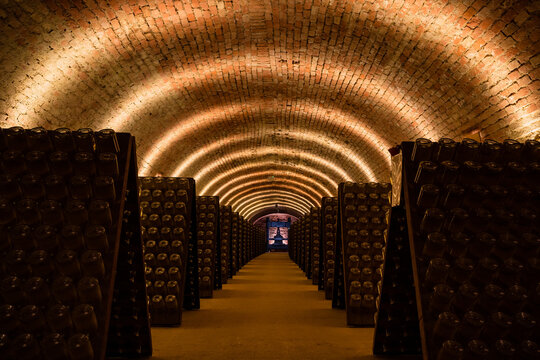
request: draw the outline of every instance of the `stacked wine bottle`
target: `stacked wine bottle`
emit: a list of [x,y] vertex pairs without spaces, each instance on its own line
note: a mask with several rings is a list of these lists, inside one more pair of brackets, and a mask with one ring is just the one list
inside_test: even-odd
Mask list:
[[232,277],[231,245],[232,241],[232,213],[231,206],[220,206],[220,225],[221,247],[221,257],[220,262],[222,283],[226,284],[228,278]]
[[312,284],[317,285],[319,284],[319,277],[320,273],[319,270],[321,255],[320,257],[321,249],[321,244],[320,240],[321,236],[320,225],[320,217],[321,209],[318,207],[312,207],[310,213],[310,245],[311,249],[310,264],[310,275],[312,280]]
[[338,191],[339,215],[339,225],[341,229],[341,240],[342,244],[345,299],[347,314],[347,324],[357,326],[373,326],[378,294],[378,283],[382,278],[381,274],[386,241],[385,237],[390,213],[390,204],[389,200],[391,188],[389,183],[367,183],[359,184],[347,182],[340,184]]
[[398,206],[392,208],[391,218],[387,241],[385,261],[383,271],[383,276],[377,308],[374,342],[374,355],[416,355],[421,354],[421,345],[414,287],[414,283],[409,244],[407,221],[404,207]]
[[298,234],[297,236],[298,229],[298,225],[300,220],[295,221],[297,222],[292,223],[289,229],[288,236],[289,234],[288,245],[288,250],[289,258],[296,264],[298,264],[298,253],[299,249],[298,242]]
[[304,228],[305,216],[301,216],[297,221],[291,224],[290,231],[289,245],[290,249],[290,253],[294,262],[303,270],[304,266],[303,264],[305,256],[304,253],[304,240],[303,242],[304,234]]
[[231,244],[231,276],[235,276],[239,269],[239,248],[240,240],[239,242],[240,234],[239,223],[240,217],[237,212],[232,212],[231,239],[232,237]]
[[[133,287],[132,313],[111,313],[115,281],[121,290],[126,282],[137,282],[141,280],[142,262],[136,262],[141,250],[137,238],[129,237],[134,222],[138,221],[137,212],[133,213],[133,198],[129,195],[137,192],[128,176],[135,174],[130,168],[135,162],[134,138],[128,134],[117,134],[111,130],[102,130],[95,133],[89,129],[73,131],[64,128],[51,131],[40,128],[26,130],[19,127],[0,129],[1,172],[0,177],[0,255],[2,265],[0,269],[0,359],[37,359],[42,357],[60,359],[105,359],[110,325],[116,331],[120,327],[127,333],[132,333],[129,326],[140,335],[133,351],[126,349],[127,344],[112,333],[109,348],[112,355],[120,353],[132,356],[148,356],[151,352],[150,333],[145,298],[144,287]],[[133,252],[126,256],[134,262],[125,265],[118,263],[121,243]],[[126,273],[123,266],[128,266],[134,273]],[[116,297],[115,304],[127,299]]]
[[338,204],[337,197],[323,197],[322,202],[321,227],[322,233],[322,243],[321,247],[323,251],[321,271],[323,281],[321,281],[325,294],[325,299],[332,300],[335,267],[336,239],[337,215],[337,210]]
[[[219,224],[219,198],[214,196],[197,196],[197,229],[198,251],[199,277],[199,290],[201,298],[211,298],[213,295],[213,290],[220,285],[221,271],[216,268],[216,263],[217,251],[220,247],[218,234]],[[219,272],[219,279],[215,274]]]
[[146,285],[150,303],[152,325],[180,325],[182,316],[182,308],[186,290],[193,286],[193,279],[187,278],[190,239],[194,231],[193,211],[194,203],[195,184],[193,179],[185,178],[141,177],[140,181],[141,187],[140,195],[141,219],[141,232],[145,245]]
[[540,336],[540,242],[538,217],[540,205],[540,144],[532,139],[523,143],[513,140],[506,140],[502,143],[490,140],[480,143],[469,138],[458,142],[445,138],[436,143],[426,139],[419,139],[413,143],[402,143],[404,191],[414,275],[424,359],[497,359],[502,358],[537,359]]
[[107,357],[146,357],[152,355],[152,349],[150,329],[150,320],[145,279],[145,270],[143,244],[141,232],[137,161],[135,147],[135,142],[133,142],[128,173],[127,184],[122,222],[122,233],[120,239],[117,270],[113,296],[112,311],[107,346]]
[[238,268],[240,269],[245,265],[246,261],[246,256],[245,251],[247,235],[247,228],[245,219],[241,215],[239,218],[239,237],[238,252],[239,264]]

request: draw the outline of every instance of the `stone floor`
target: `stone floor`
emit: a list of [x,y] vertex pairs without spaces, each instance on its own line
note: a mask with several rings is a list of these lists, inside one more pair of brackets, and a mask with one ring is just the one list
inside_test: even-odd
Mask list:
[[184,313],[182,326],[177,328],[152,328],[154,352],[152,359],[205,359],[337,359],[341,360],[352,359],[360,360],[376,358],[371,354],[373,329],[367,328],[350,328],[345,325],[345,312],[341,310],[332,310],[330,301],[324,300],[324,296],[289,258],[287,253],[266,253],[247,264],[222,290],[214,292],[214,298],[201,300],[201,310]]

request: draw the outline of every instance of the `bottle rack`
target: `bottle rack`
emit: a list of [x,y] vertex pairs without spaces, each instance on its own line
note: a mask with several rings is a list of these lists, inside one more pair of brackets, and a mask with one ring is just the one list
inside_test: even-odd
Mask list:
[[237,212],[233,212],[232,215],[231,235],[232,239],[231,244],[231,276],[237,275],[236,274],[239,269],[239,256],[240,234],[240,227],[239,223],[240,217]]
[[291,251],[292,259],[303,271],[304,251],[304,246],[303,237],[304,231],[303,224],[306,216],[302,216],[295,222],[290,226],[289,246],[292,250]]
[[[0,288],[0,359],[21,358],[63,357],[93,359],[104,359],[108,352],[112,355],[122,353],[128,356],[149,356],[152,350],[145,291],[141,281],[142,266],[140,242],[136,236],[128,237],[138,220],[138,213],[133,211],[133,194],[137,193],[133,178],[136,174],[135,159],[135,140],[130,134],[104,130],[95,133],[89,129],[81,129],[75,132],[65,129],[50,131],[40,128],[28,130],[18,127],[0,130],[0,150],[2,161],[0,180]],[[138,334],[131,345],[120,340],[116,332],[120,326],[125,334]],[[117,295],[126,283],[135,283],[129,300]],[[137,316],[132,313],[116,312],[116,304],[128,302]],[[128,264],[118,262],[120,247],[130,249],[131,253],[122,255],[133,261]]]
[[198,250],[199,278],[199,292],[201,298],[211,298],[213,295],[213,290],[221,287],[221,271],[216,270],[216,263],[219,262],[220,254],[220,246],[218,232],[219,226],[219,198],[215,196],[198,196],[196,201],[197,211],[197,228]]
[[243,267],[244,263],[244,258],[243,254],[244,250],[245,227],[244,220],[242,216],[239,216],[238,221],[238,240],[237,249],[238,255],[237,253],[238,259],[238,267],[237,269],[239,270]]
[[152,326],[161,326],[180,325],[182,317],[182,306],[188,301],[189,306],[193,301],[193,278],[189,273],[194,271],[188,268],[190,248],[195,231],[194,212],[195,181],[190,178],[158,177],[140,177],[141,189],[140,195],[141,203],[141,231],[145,246],[146,283],[150,304]]
[[410,250],[423,359],[465,358],[485,359],[506,358],[530,359],[538,356],[540,304],[540,243],[538,239],[539,179],[540,144],[530,140],[523,144],[513,140],[507,140],[501,143],[490,140],[480,143],[470,139],[455,142],[450,139],[441,139],[437,144],[423,138],[413,142],[402,143],[404,204],[406,211]]
[[231,257],[231,253],[232,247],[231,248],[232,238],[232,230],[231,226],[232,222],[232,213],[231,206],[220,206],[220,225],[221,247],[221,258],[220,262],[222,283],[225,284],[227,283],[227,279],[232,277]]
[[241,248],[240,257],[241,261],[240,268],[242,268],[247,262],[246,257],[247,259],[246,247],[247,249],[248,233],[248,229],[246,220],[242,217],[241,218],[241,230],[242,234],[241,239]]
[[289,251],[291,259],[298,265],[300,269],[306,273],[308,277],[308,264],[311,265],[311,260],[309,256],[309,241],[311,230],[310,222],[311,214],[311,210],[310,213],[304,215],[291,225],[289,233]]
[[267,250],[266,233],[265,229],[260,228],[256,228],[256,237],[255,242],[256,240],[255,252],[254,257],[258,256],[266,252]]
[[304,257],[302,261],[303,268],[302,269],[306,275],[307,279],[311,279],[311,218],[310,214],[312,213],[310,208],[310,213],[306,215],[302,224],[303,226],[303,237],[302,239],[303,243],[303,247]]
[[350,182],[340,184],[338,189],[339,223],[341,234],[342,264],[344,276],[343,282],[348,325],[357,326],[373,326],[378,294],[378,288],[377,284],[381,279],[381,268],[384,258],[385,237],[388,224],[390,206],[389,200],[391,188],[389,183],[380,184],[376,183],[358,184]]
[[150,319],[145,280],[145,270],[143,246],[140,218],[140,209],[137,180],[138,176],[135,146],[135,142],[133,141],[129,167],[125,203],[122,222],[122,233],[119,247],[118,264],[123,264],[117,268],[112,307],[112,314],[107,345],[107,357],[146,357],[152,355],[152,349],[150,329]]
[[342,230],[340,224],[341,210],[341,206],[339,206],[339,202],[338,200],[337,222],[336,233],[336,237],[335,266],[333,287],[332,302],[332,308],[337,309],[346,309],[345,284],[345,279],[343,261],[343,254],[341,236]]
[[337,197],[322,197],[321,231],[322,235],[321,256],[322,261],[321,262],[320,272],[321,276],[319,285],[319,289],[325,291],[325,299],[330,300],[332,299],[333,290],[336,253],[336,238],[337,216],[337,210],[338,204]]
[[310,261],[311,267],[311,274],[312,284],[319,285],[319,281],[320,275],[319,268],[321,263],[320,258],[321,248],[320,233],[321,235],[320,226],[320,217],[321,209],[318,207],[312,207],[310,213],[310,237],[311,257]]
[[373,352],[377,355],[421,355],[421,345],[414,287],[414,283],[410,253],[406,213],[403,206],[395,206],[392,210],[387,242],[385,260],[379,300],[377,304],[377,311],[375,325],[374,345]]
[[298,259],[297,254],[298,252],[297,247],[298,249],[297,234],[297,224],[299,220],[293,223],[292,223],[289,229],[289,233],[288,248],[289,257],[294,263],[298,264]]

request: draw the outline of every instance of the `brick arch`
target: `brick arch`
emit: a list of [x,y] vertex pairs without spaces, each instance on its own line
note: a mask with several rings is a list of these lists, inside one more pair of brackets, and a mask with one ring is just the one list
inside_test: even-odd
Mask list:
[[301,199],[303,199],[309,203],[313,206],[317,206],[322,199],[316,199],[307,192],[300,188],[283,183],[278,183],[276,184],[263,184],[255,186],[250,187],[239,191],[226,202],[223,203],[226,205],[230,205],[234,207],[239,203],[253,194],[264,191],[268,190],[283,191],[291,193],[297,195]]
[[253,210],[262,206],[275,205],[276,203],[281,204],[285,204],[291,207],[295,207],[305,213],[308,213],[310,208],[309,207],[305,207],[301,205],[293,200],[290,200],[281,196],[274,196],[270,195],[265,198],[254,200],[252,204],[240,211],[239,212],[240,215],[244,216],[249,213],[253,211]]
[[235,211],[240,212],[253,204],[254,202],[259,200],[277,196],[290,200],[292,200],[299,205],[309,208],[316,204],[311,203],[304,197],[282,190],[268,189],[270,190],[259,190],[244,196],[242,198],[235,200],[234,205]]
[[291,164],[274,160],[262,160],[257,162],[253,161],[244,165],[237,166],[228,171],[221,173],[206,184],[204,188],[198,190],[200,195],[211,194],[215,193],[219,194],[220,190],[227,185],[229,181],[234,180],[236,177],[268,170],[274,170],[277,175],[281,171],[308,176],[317,181],[333,194],[337,194],[337,183],[334,181],[323,172],[314,170],[309,167],[298,164]]
[[[301,7],[281,8],[274,2],[251,0],[207,9],[209,3],[201,1],[197,10],[179,1],[172,7],[161,1],[140,2],[103,4],[63,8],[55,2],[28,1],[7,4],[0,30],[5,36],[0,41],[2,61],[0,109],[9,116],[2,124],[23,124],[32,117],[50,125],[94,126],[109,102],[116,103],[130,86],[149,86],[148,79],[158,72],[165,82],[175,80],[174,71],[185,71],[192,64],[196,74],[203,74],[190,89],[197,89],[186,99],[186,110],[199,112],[213,103],[227,109],[235,95],[241,101],[259,97],[278,96],[282,104],[294,103],[300,98],[314,98],[317,104],[330,104],[341,111],[350,111],[359,119],[365,117],[375,133],[391,142],[432,132],[447,136],[459,137],[472,131],[480,131],[482,136],[522,138],[539,132],[539,44],[540,22],[533,2],[515,2],[463,1],[419,3],[399,0],[386,4],[348,1],[320,3],[318,7],[307,1]],[[138,117],[140,149],[149,149],[155,138],[143,139],[144,128],[156,125],[155,118]],[[91,47],[81,38],[69,37],[79,27],[104,36]],[[172,109],[163,113],[163,119],[175,121],[182,112]],[[362,92],[355,92],[355,84],[340,80],[354,77]],[[274,83],[291,85],[280,91],[272,91]],[[271,36],[266,48],[258,38],[264,34]],[[358,146],[360,154],[370,157],[369,147]],[[244,81],[241,76],[249,70],[254,81]],[[334,132],[338,141],[350,141],[344,134]],[[45,92],[38,92],[40,83],[46,83]],[[61,108],[76,109],[67,113],[57,112]],[[216,59],[223,65],[210,67]],[[170,157],[164,156],[165,165],[169,166]],[[209,74],[200,71],[207,65]],[[271,21],[260,23],[267,15]],[[320,124],[305,123],[306,127]],[[66,94],[75,89],[73,96]]]
[[[494,33],[498,33],[499,27],[491,24],[490,19],[486,16],[495,13],[500,13],[499,9],[491,7],[484,8],[484,4],[481,2],[474,3],[478,8],[469,8],[458,2],[456,4],[462,6],[454,6],[454,5],[443,7],[439,6],[441,11],[440,16],[444,15],[448,19],[456,21],[460,25],[468,24],[472,22],[471,27],[476,29],[474,21],[476,21],[476,27],[479,21],[481,26],[482,24],[481,31],[476,31],[474,35],[480,35],[491,32]],[[399,9],[400,5],[404,8],[412,8],[419,11],[417,12],[411,12],[416,16],[421,17],[422,14],[432,13],[439,4],[435,4],[428,10],[424,8],[415,9],[415,5],[411,5],[404,1],[402,4],[394,4],[393,7],[382,9],[384,14],[385,10],[388,13],[387,16],[379,16],[379,12],[377,12],[377,8],[370,9],[368,8],[363,17],[359,15],[362,19],[356,19],[358,24],[358,20],[363,21],[363,25],[366,26],[366,24],[371,25],[378,22],[381,25],[387,25],[385,26],[380,26],[387,32],[382,34],[387,42],[389,42],[387,38],[395,32],[390,25],[394,25],[389,21],[393,19],[397,21],[399,25],[403,25],[403,21],[400,21],[401,18],[407,18],[408,22],[415,19],[400,11],[395,10]],[[180,10],[182,16],[182,20],[186,20],[183,18],[188,18],[187,26],[191,30],[195,30],[191,26],[192,23],[198,30],[206,30],[208,23],[205,16],[199,17],[194,14],[188,6]],[[118,8],[113,7],[112,12],[111,10],[104,12],[100,10],[96,13],[100,16],[113,23],[113,30],[104,32],[113,39],[109,39],[112,45],[119,45],[114,43],[116,42],[123,43],[115,37],[118,35],[115,33],[115,23],[118,28],[122,27],[118,24],[113,22],[114,18],[110,18],[109,14],[113,14],[117,11],[121,10],[128,13],[133,18],[129,7],[127,10],[119,6]],[[412,32],[418,32],[413,36],[407,37],[407,40],[415,40],[419,42],[417,48],[421,48],[426,45],[427,41],[420,42],[423,38],[422,36],[426,30],[430,30],[431,26],[436,28],[437,23],[424,25],[417,23],[411,26]],[[336,32],[340,32],[349,33],[359,37],[367,35],[362,30],[350,25],[354,22],[349,17],[345,17],[340,25],[336,29],[330,28]],[[164,19],[169,19],[169,15],[173,17],[175,9],[167,9],[167,6],[162,7],[158,1],[154,4],[149,4],[149,8],[155,7],[153,11],[164,13],[167,14]],[[70,14],[71,16],[75,16],[77,20],[81,22],[82,26],[86,27],[87,26],[84,21],[84,17],[79,16],[83,13],[74,8],[73,11],[68,11],[71,9],[60,9],[59,13],[62,12]],[[326,18],[332,18],[332,14],[337,15],[344,15],[346,7],[340,8],[342,9],[327,8]],[[519,10],[524,10],[521,6],[517,10],[511,9],[515,13],[506,14],[505,22],[513,20],[512,16],[517,16]],[[218,18],[225,21],[217,25],[218,28],[227,22],[227,16],[222,16]],[[140,41],[141,46],[135,46],[133,49],[134,52],[140,51],[144,47]],[[168,27],[164,34],[157,34],[165,38],[170,35]],[[318,32],[324,38],[325,32],[318,28],[319,32],[315,31],[316,35]],[[143,11],[143,16],[149,16],[153,14],[148,11]],[[305,10],[308,15],[311,10],[311,5],[305,4],[309,6]],[[270,10],[259,7],[258,11]],[[157,50],[163,50],[156,46],[152,46]],[[250,8],[246,8],[247,11],[251,10],[256,11]],[[192,43],[190,43],[191,48],[195,48]],[[369,31],[373,31],[374,25],[373,28],[367,29]],[[123,54],[116,52],[117,55],[121,56]],[[216,35],[209,33],[210,37]],[[173,20],[171,25],[176,25]],[[241,28],[241,26],[238,26],[234,29]],[[515,53],[515,50],[509,49],[514,51],[509,53]],[[401,58],[400,61],[407,62]],[[397,40],[401,39],[398,35]],[[346,6],[351,5],[348,2]],[[165,26],[170,22],[166,22]],[[150,41],[150,45],[154,43]],[[181,9],[176,9],[177,12]],[[435,40],[438,38],[432,39],[429,40]],[[408,52],[403,55],[406,56]],[[470,19],[476,17],[476,19]],[[523,20],[519,21],[523,23]],[[204,32],[200,31],[198,32],[202,33]],[[410,57],[414,59],[416,57]],[[242,25],[246,24],[240,23]],[[462,30],[462,32],[467,32]],[[507,9],[501,8],[505,10]]]
[[[251,222],[255,222],[259,219],[265,216],[270,214],[275,213],[275,208],[269,207],[263,207],[259,209],[260,210],[248,219],[247,220]],[[288,215],[293,215],[291,216],[297,219],[303,215],[302,213],[297,210],[291,208],[286,206],[280,206],[280,209],[281,213]]]
[[230,153],[228,153],[222,158],[207,163],[198,169],[198,172],[193,175],[196,181],[203,186],[212,178],[212,175],[218,174],[235,166],[241,165],[247,162],[252,162],[256,159],[262,159],[273,158],[291,162],[295,164],[300,163],[315,169],[321,169],[332,175],[340,181],[351,181],[351,176],[336,162],[320,157],[312,152],[304,151],[302,149],[260,145],[249,149],[245,149]]

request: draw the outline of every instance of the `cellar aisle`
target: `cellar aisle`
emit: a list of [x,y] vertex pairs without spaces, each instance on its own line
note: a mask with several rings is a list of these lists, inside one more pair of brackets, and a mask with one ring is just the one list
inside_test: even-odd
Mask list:
[[185,360],[198,359],[202,360],[221,359],[354,359],[358,360],[375,358],[371,355],[373,329],[357,328],[348,328],[345,324],[345,312],[340,310],[332,310],[330,301],[324,300],[324,296],[289,258],[287,253],[266,253],[250,261],[229,283],[224,285],[222,290],[214,292],[214,299],[201,299],[201,310],[188,312],[184,312],[182,326],[177,328],[152,328],[154,355],[151,359],[181,359]]

